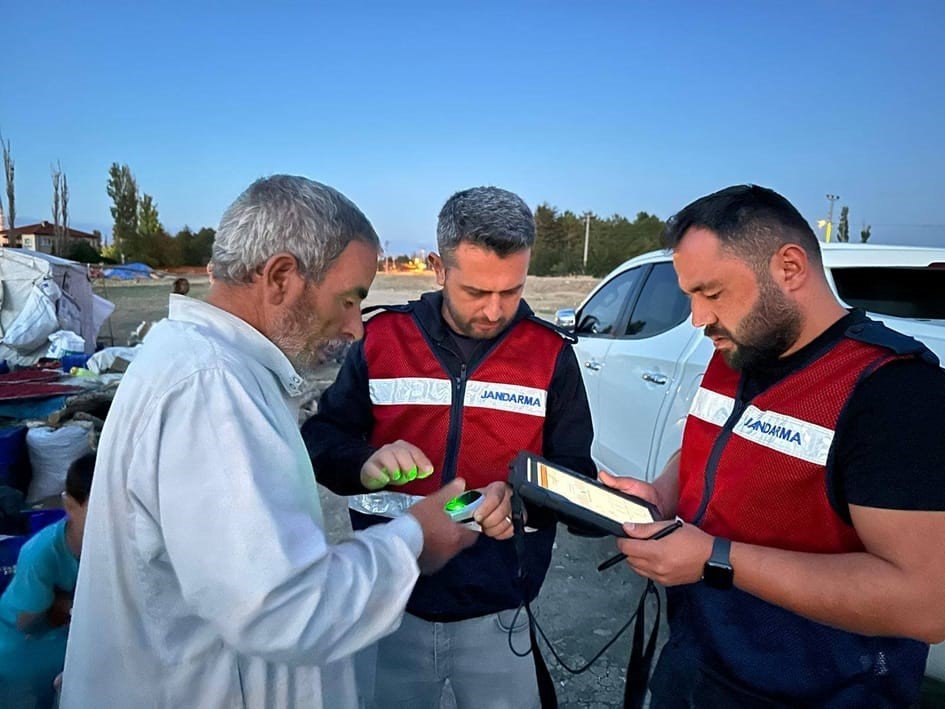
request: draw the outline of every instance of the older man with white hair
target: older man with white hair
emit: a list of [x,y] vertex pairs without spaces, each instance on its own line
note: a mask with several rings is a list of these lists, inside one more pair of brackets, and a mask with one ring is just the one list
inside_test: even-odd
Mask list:
[[254,182],[224,214],[213,248],[213,283],[207,302],[171,295],[169,317],[154,327],[120,387],[103,431],[89,510],[64,677],[62,707],[345,707],[357,704],[349,655],[395,629],[420,570],[433,571],[474,540],[474,534],[452,523],[442,510],[445,502],[464,488],[461,480],[410,509],[410,514],[333,546],[327,543],[311,464],[296,424],[304,371],[327,340],[362,336],[360,304],[373,280],[379,243],[371,224],[353,203],[332,188],[303,178],[280,175]]

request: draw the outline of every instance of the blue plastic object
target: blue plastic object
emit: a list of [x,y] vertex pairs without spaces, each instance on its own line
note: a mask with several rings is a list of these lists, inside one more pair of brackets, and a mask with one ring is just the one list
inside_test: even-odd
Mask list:
[[27,426],[0,426],[0,485],[16,486],[24,477],[28,477],[28,455],[26,443]]
[[32,536],[48,526],[55,523],[64,518],[66,513],[64,509],[54,508],[55,509],[32,510],[26,512],[28,536]]
[[8,536],[4,537],[0,537],[0,594],[4,591],[13,578],[20,550],[29,538],[25,536]]
[[69,372],[74,367],[85,367],[90,357],[88,354],[66,354],[61,359],[61,367],[64,372]]

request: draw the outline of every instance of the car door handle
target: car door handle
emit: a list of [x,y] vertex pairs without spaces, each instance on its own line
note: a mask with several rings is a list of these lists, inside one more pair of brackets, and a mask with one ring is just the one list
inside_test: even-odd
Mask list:
[[642,374],[642,380],[659,385],[665,385],[668,380],[666,376],[659,373],[647,372]]
[[584,362],[584,366],[589,369],[593,371],[600,371],[603,365],[602,363],[596,360],[592,359]]

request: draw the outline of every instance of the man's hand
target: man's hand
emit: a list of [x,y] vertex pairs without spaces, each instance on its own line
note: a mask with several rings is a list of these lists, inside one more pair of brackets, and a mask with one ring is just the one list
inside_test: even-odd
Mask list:
[[510,539],[514,533],[511,517],[511,487],[505,481],[496,481],[481,490],[484,499],[474,514],[474,520],[480,525],[483,533],[492,538],[499,540]]
[[657,488],[652,485],[637,479],[628,477],[619,477],[613,476],[603,471],[599,471],[598,477],[600,481],[609,487],[616,489],[624,493],[636,496],[653,504],[657,507],[660,512],[661,516],[665,514],[665,507]]
[[617,548],[627,556],[627,562],[636,573],[666,586],[694,583],[701,580],[704,566],[711,554],[713,537],[693,525],[687,524],[658,541],[645,539],[667,527],[664,521],[650,524],[624,524],[624,530],[630,538],[617,540]]
[[465,481],[458,477],[436,492],[426,497],[409,508],[408,513],[415,517],[423,530],[423,549],[418,560],[421,573],[429,575],[440,569],[459,552],[475,543],[478,534],[452,521],[443,509],[447,502],[465,491]]
[[363,486],[372,491],[381,489],[388,485],[400,486],[418,478],[425,478],[433,473],[434,468],[427,456],[417,447],[403,440],[381,446],[361,467],[360,479]]

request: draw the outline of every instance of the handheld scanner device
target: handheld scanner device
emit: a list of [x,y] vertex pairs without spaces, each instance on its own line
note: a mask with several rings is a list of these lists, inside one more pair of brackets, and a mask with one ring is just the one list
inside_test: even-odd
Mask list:
[[455,498],[447,502],[444,507],[446,514],[455,522],[460,523],[464,523],[472,521],[474,512],[482,502],[483,498],[482,493],[476,490],[470,490]]

